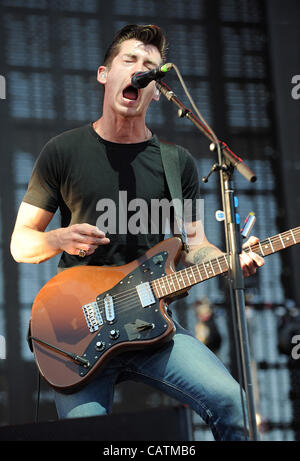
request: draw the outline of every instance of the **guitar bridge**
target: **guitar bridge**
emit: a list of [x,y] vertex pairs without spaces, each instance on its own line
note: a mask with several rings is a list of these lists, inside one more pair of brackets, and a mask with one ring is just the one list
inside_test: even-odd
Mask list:
[[102,324],[103,326],[103,320],[97,302],[92,302],[82,306],[83,311],[89,330],[91,333],[97,331]]

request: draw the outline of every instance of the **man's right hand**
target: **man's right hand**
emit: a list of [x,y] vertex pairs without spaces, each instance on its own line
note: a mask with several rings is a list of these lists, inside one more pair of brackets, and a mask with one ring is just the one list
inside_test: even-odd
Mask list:
[[82,223],[80,224],[75,224],[65,228],[60,228],[56,230],[58,242],[60,249],[72,255],[78,255],[80,249],[84,250],[87,256],[93,254],[99,245],[105,245],[111,242],[105,235],[105,233],[96,227],[87,223]]

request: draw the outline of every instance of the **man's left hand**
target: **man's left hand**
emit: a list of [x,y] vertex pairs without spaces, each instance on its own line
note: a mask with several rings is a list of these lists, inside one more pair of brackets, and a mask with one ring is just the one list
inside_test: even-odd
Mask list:
[[[259,255],[258,254],[251,251],[247,253],[243,251],[240,256],[240,259],[241,267],[245,278],[246,277],[250,276],[256,273],[257,267],[260,267],[264,265],[264,258],[263,258]],[[259,240],[256,236],[251,236],[248,240],[243,246],[243,247],[247,247],[250,245],[258,244]]]

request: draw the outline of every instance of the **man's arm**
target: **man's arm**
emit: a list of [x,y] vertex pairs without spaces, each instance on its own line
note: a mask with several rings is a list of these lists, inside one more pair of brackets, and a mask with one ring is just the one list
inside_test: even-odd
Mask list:
[[[206,237],[205,234],[202,221],[198,221],[196,222],[186,224],[186,230],[190,250],[188,253],[184,252],[182,254],[182,261],[185,266],[201,263],[219,256],[225,253],[209,242]],[[264,265],[264,259],[254,252],[247,253],[243,252],[240,256],[241,266],[245,277],[252,275],[256,272],[257,267]],[[250,237],[247,243],[251,245],[256,243],[260,240],[256,237]]]
[[86,255],[92,254],[100,244],[106,244],[110,242],[103,232],[96,227],[86,223],[78,224],[45,232],[45,230],[53,217],[53,213],[24,202],[22,202],[19,209],[13,233],[11,239],[11,253],[13,257],[17,262],[30,263],[41,263],[55,256],[63,251],[77,256],[80,249],[86,250]]

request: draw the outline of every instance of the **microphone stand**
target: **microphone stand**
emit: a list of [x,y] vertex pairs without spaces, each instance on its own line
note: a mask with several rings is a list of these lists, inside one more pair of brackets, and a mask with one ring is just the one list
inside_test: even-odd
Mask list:
[[188,109],[184,105],[167,85],[157,81],[156,86],[159,90],[168,100],[173,102],[179,109],[178,114],[181,118],[186,117],[212,142],[209,149],[218,151],[218,163],[213,165],[208,175],[203,180],[205,183],[213,172],[219,171],[221,191],[224,214],[226,246],[228,261],[230,256],[231,263],[229,271],[229,279],[230,298],[232,305],[233,317],[235,336],[238,337],[238,361],[242,360],[242,370],[239,370],[242,375],[243,383],[245,390],[247,405],[249,425],[249,438],[253,441],[257,440],[257,431],[253,387],[251,373],[250,349],[249,344],[246,315],[245,312],[244,279],[240,263],[239,256],[241,252],[241,238],[239,228],[239,221],[236,216],[234,191],[232,184],[232,176],[235,168],[249,181],[256,182],[256,176],[245,164],[242,159],[232,152],[225,143],[218,140],[213,132],[203,123]]

